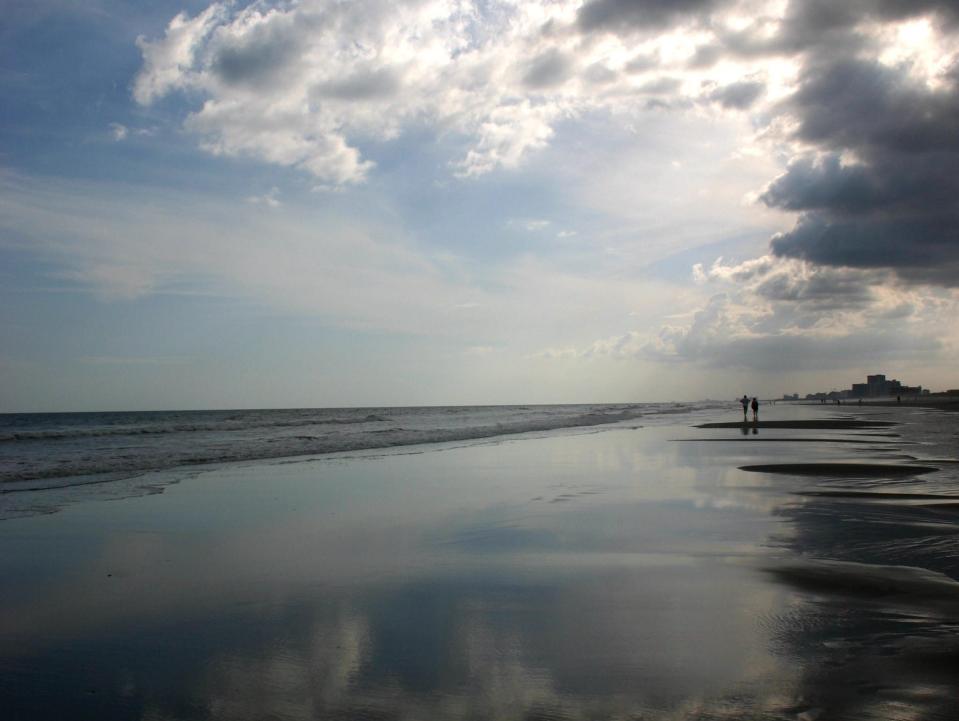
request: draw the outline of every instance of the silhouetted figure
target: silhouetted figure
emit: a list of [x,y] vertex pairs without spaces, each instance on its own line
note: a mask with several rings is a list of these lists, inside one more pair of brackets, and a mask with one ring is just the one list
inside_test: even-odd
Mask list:
[[747,416],[749,404],[749,400],[745,393],[740,402],[742,404],[744,416],[744,422],[748,421],[747,420]]
[[756,397],[754,397],[751,402],[751,406],[753,413],[753,421],[758,423],[758,411],[759,405],[758,401]]
[[901,396],[899,395],[897,395],[897,403],[901,403]]
[[862,398],[858,399],[858,405],[862,406],[862,399],[860,399]]

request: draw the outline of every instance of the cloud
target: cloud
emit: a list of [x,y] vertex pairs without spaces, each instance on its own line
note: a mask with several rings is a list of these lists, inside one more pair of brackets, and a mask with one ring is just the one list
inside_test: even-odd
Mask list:
[[583,5],[578,14],[579,25],[585,31],[604,31],[625,32],[639,30],[660,29],[678,21],[701,18],[708,15],[709,11],[721,4],[721,0],[592,0]]
[[188,363],[190,359],[185,357],[177,356],[156,356],[152,357],[148,356],[85,356],[78,359],[81,363],[93,365],[116,366],[125,366],[130,365],[134,366],[143,365],[149,366],[168,365],[178,365]]
[[268,10],[266,13],[248,14],[243,24],[219,25],[212,35],[209,50],[209,70],[216,79],[228,85],[236,85],[258,90],[267,89],[268,84],[287,81],[287,71],[298,55],[306,49],[304,32],[295,25],[295,15]]
[[[959,10],[951,0],[848,0],[839,4],[828,0],[791,0],[786,13],[783,35],[784,43],[796,48],[812,46],[828,47],[824,41],[832,39],[839,35],[847,35],[850,30],[877,22],[886,23],[900,21],[917,16],[936,15],[951,24],[959,15]],[[849,48],[837,47],[832,52],[842,52]]]
[[681,79],[670,77],[661,77],[655,78],[645,82],[638,86],[638,91],[642,93],[657,95],[673,95],[677,93],[682,85]]
[[552,134],[551,122],[567,110],[549,99],[534,101],[524,97],[527,91],[546,91],[565,82],[577,67],[559,44],[536,38],[545,8],[534,3],[527,9],[493,2],[487,10],[457,1],[392,3],[380,2],[337,3],[306,1],[285,3],[255,3],[242,8],[218,2],[192,20],[181,13],[173,19],[162,38],[138,41],[145,60],[134,86],[134,98],[144,106],[178,90],[204,101],[186,118],[185,126],[202,138],[202,147],[215,154],[252,156],[266,162],[302,169],[329,186],[363,182],[375,164],[361,156],[356,141],[395,139],[409,124],[428,123],[474,139],[457,166],[464,175],[480,174],[501,166],[513,167],[525,153],[543,145]]
[[183,11],[175,16],[168,25],[163,41],[150,42],[140,35],[136,41],[143,57],[143,66],[134,83],[133,94],[138,103],[149,104],[171,91],[187,86],[199,46],[212,30],[216,23],[223,19],[226,9],[222,3],[215,3],[191,20]]
[[364,182],[377,166],[369,148],[399,139],[411,128],[428,128],[458,150],[449,165],[463,179],[517,166],[555,140],[559,123],[600,114],[629,125],[649,113],[739,113],[748,109],[757,135],[741,140],[749,152],[775,151],[792,162],[757,195],[764,206],[796,215],[795,227],[770,239],[771,254],[825,266],[891,270],[899,283],[956,285],[959,272],[959,177],[954,171],[959,153],[959,12],[955,3],[926,0],[775,1],[769,0],[615,0],[471,3],[457,0],[413,1],[395,6],[382,0],[351,3],[295,0],[249,4],[215,3],[194,18],[177,14],[159,39],[138,39],[144,61],[133,88],[136,101],[147,105],[178,91],[196,105],[183,122],[210,154],[246,156],[309,173],[320,187],[337,188]]
[[[482,4],[457,0],[414,0],[396,5],[379,0],[350,3],[315,0],[247,4],[215,3],[193,19],[182,13],[173,18],[162,37],[137,40],[144,60],[134,84],[134,99],[145,106],[178,92],[192,107],[183,124],[209,153],[248,157],[305,171],[329,186],[363,183],[376,164],[359,149],[400,138],[407,130],[428,128],[461,149],[450,165],[458,176],[474,176],[516,166],[553,139],[557,123],[599,110],[626,117],[661,109],[690,108],[704,82],[713,88],[730,85],[712,100],[724,108],[738,111],[757,99],[759,90],[709,76],[710,68],[689,69],[695,41],[680,31],[650,38],[640,46],[617,34],[592,36],[593,27],[685,25],[690,13],[705,20],[710,13],[756,5],[757,0],[730,2],[679,1],[599,2],[582,6],[579,0],[535,0],[521,4],[500,0]],[[696,32],[714,35],[707,23]]]
[[278,208],[281,204],[279,197],[279,188],[274,186],[265,194],[257,196],[258,195],[248,196],[245,202],[256,205],[264,205],[271,208]]
[[570,58],[555,47],[543,53],[531,61],[523,75],[523,84],[530,88],[537,89],[552,87],[561,83],[568,78],[572,71],[573,64]]
[[959,13],[952,0],[849,0],[834,2],[830,0],[790,0],[784,3],[756,3],[744,13],[738,13],[739,22],[733,24],[711,23],[715,33],[715,44],[704,45],[704,53],[715,56],[717,44],[729,56],[792,56],[813,52],[833,57],[840,55],[851,57],[858,52],[876,53],[877,39],[869,34],[878,27],[888,26],[915,18],[932,18],[946,30],[953,29]]
[[319,99],[333,99],[347,101],[374,100],[392,97],[400,90],[401,80],[397,71],[393,69],[373,69],[359,68],[349,76],[323,83],[314,87],[312,97]]
[[630,331],[580,345],[543,350],[538,357],[554,360],[586,360],[604,358],[627,360],[647,360],[728,370],[736,368],[760,372],[787,372],[836,369],[861,364],[862,360],[928,362],[943,355],[956,339],[940,331],[959,308],[959,296],[944,290],[926,294],[897,282],[890,271],[830,267],[769,255],[729,266],[719,259],[711,267],[695,266],[693,271],[699,282],[714,291],[686,322],[665,324],[656,332]]
[[817,57],[808,62],[800,79],[799,89],[788,102],[789,112],[800,122],[795,136],[806,142],[856,150],[870,154],[951,151],[959,150],[959,139],[954,132],[959,105],[955,72],[945,75],[942,88],[931,88],[911,75],[907,67],[887,67],[875,60],[848,59],[842,56],[836,58]]
[[742,110],[747,108],[754,104],[764,90],[764,83],[752,81],[740,81],[713,90],[709,95],[709,99],[720,104],[726,108]]
[[512,219],[507,222],[507,227],[518,227],[531,232],[535,232],[543,230],[551,225],[551,221],[544,219],[537,219]]
[[959,157],[959,86],[955,72],[941,78],[939,87],[931,87],[911,76],[908,67],[886,67],[877,61],[817,58],[805,67],[798,90],[785,104],[785,111],[795,123],[794,138],[818,150],[794,159],[784,174],[772,182],[759,197],[768,206],[801,213],[794,229],[771,240],[773,253],[827,265],[893,269],[903,279],[916,283],[959,284],[959,178],[954,170]]
[[802,261],[766,256],[735,265],[725,265],[720,258],[708,269],[698,266],[693,269],[700,282],[720,285],[725,290],[712,296],[687,326],[667,326],[641,350],[661,360],[671,359],[720,367],[724,365],[770,371],[836,368],[863,358],[928,360],[942,352],[950,340],[933,330],[956,309],[958,297],[947,292],[921,293],[897,282],[890,271],[830,267]]
[[53,273],[54,277],[76,283],[83,287],[91,288],[100,298],[111,301],[127,301],[136,299],[152,293],[157,290],[157,276],[150,266],[141,262],[115,262],[102,256],[97,258],[80,258],[72,267]]
[[583,329],[608,328],[623,315],[623,308],[641,306],[664,292],[660,283],[637,284],[627,277],[611,277],[582,268],[564,270],[553,262],[524,254],[500,263],[479,264],[424,245],[374,220],[375,212],[360,220],[314,204],[299,204],[292,198],[282,205],[282,212],[263,212],[272,191],[250,203],[205,199],[187,192],[139,190],[120,184],[39,181],[25,176],[0,175],[0,245],[31,253],[49,271],[45,283],[73,292],[88,292],[104,302],[148,301],[152,296],[195,295],[221,297],[286,316],[314,318],[331,327],[419,336],[516,353]]
[[891,270],[899,283],[959,286],[959,176],[953,171],[959,160],[959,5],[943,1],[851,0],[842,4],[823,0],[775,2],[627,2],[623,0],[593,0],[577,11],[578,26],[585,35],[638,35],[643,51],[635,55],[644,77],[632,89],[657,95],[646,108],[678,113],[710,102],[727,111],[750,110],[760,143],[791,160],[784,173],[755,195],[766,207],[796,214],[795,227],[770,239],[772,254],[833,267]]

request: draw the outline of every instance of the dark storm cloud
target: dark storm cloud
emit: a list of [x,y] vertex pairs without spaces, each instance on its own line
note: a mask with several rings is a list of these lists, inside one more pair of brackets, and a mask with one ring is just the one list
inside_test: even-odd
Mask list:
[[814,38],[823,34],[845,29],[867,21],[890,22],[923,15],[935,15],[948,24],[959,18],[959,8],[954,0],[844,0],[840,2],[833,0],[791,0],[786,15],[786,23],[791,38],[795,40],[806,39],[811,45]]
[[649,30],[658,30],[674,25],[693,23],[710,23],[721,43],[703,46],[691,62],[696,67],[712,65],[725,52],[748,55],[763,54],[793,54],[815,47],[840,48],[847,52],[864,40],[851,34],[850,30],[863,23],[896,21],[923,15],[933,16],[949,27],[959,21],[959,3],[951,0],[791,0],[777,32],[770,35],[756,33],[756,25],[741,31],[732,31],[709,22],[717,13],[736,4],[731,0],[593,0],[583,5],[578,12],[577,23],[581,31],[626,33]]
[[839,156],[834,153],[815,159],[805,157],[793,162],[786,173],[771,183],[760,197],[767,205],[793,211],[827,211],[836,217],[873,214],[891,217],[899,213],[921,212],[925,214],[939,214],[953,205],[958,191],[951,154],[921,154],[917,157],[896,157],[876,160],[867,165],[861,163],[843,164]]
[[782,301],[803,305],[807,311],[819,313],[842,310],[852,310],[866,308],[875,300],[870,287],[879,278],[866,276],[861,273],[827,269],[822,269],[809,275],[799,276],[785,270],[781,272],[773,272],[756,285],[754,291],[758,296],[771,301]]
[[909,77],[904,69],[884,67],[877,62],[841,59],[837,61],[816,61],[807,66],[798,91],[790,101],[791,111],[801,122],[797,134],[802,140],[825,145],[833,149],[842,148],[877,154],[889,152],[914,153],[959,150],[959,94],[957,90],[957,73],[953,72],[948,85],[940,90],[931,90],[919,81]]
[[959,285],[959,239],[956,234],[959,227],[955,216],[888,219],[829,220],[822,214],[806,214],[792,230],[771,240],[771,251],[778,256],[801,258],[818,264],[868,268],[891,268],[906,281],[927,282],[952,286]]
[[628,32],[635,30],[657,29],[689,19],[705,17],[716,6],[722,4],[722,0],[593,0],[580,8],[577,19],[580,28],[585,32],[598,31]]
[[[959,89],[955,72],[945,85],[935,90],[908,75],[905,69],[884,67],[875,61],[817,58],[804,70],[797,93],[788,101],[785,111],[798,122],[795,137],[826,152],[822,158],[795,161],[783,176],[772,182],[760,199],[769,206],[802,213],[795,228],[770,242],[776,255],[800,258],[822,264],[870,268],[889,267],[907,281],[959,285],[959,134]],[[839,157],[845,153],[857,159],[844,165]]]
[[[921,16],[931,17],[946,29],[954,28],[959,20],[959,3],[951,0],[825,0],[793,0],[787,5],[785,14],[780,23],[772,18],[756,18],[756,24],[741,30],[731,30],[715,24],[718,43],[726,53],[743,56],[780,55],[794,55],[813,51],[824,52],[826,56],[852,55],[856,52],[867,50],[872,42],[868,37],[853,32],[856,28],[871,24],[898,21]],[[714,47],[705,46],[699,65],[709,65],[716,55]],[[756,32],[763,26],[773,32]]]
[[[923,17],[940,33],[959,34],[959,1],[948,0],[789,0],[782,18],[756,16],[744,30],[732,31],[720,14],[737,4],[729,0],[592,0],[581,7],[577,20],[581,33],[608,32],[624,34],[693,25],[711,30],[715,37],[699,47],[687,64],[694,68],[709,67],[725,57],[794,57],[802,67],[795,94],[774,106],[767,117],[794,129],[793,138],[810,150],[808,157],[792,163],[784,175],[770,184],[760,199],[769,206],[801,214],[795,229],[771,240],[772,253],[825,265],[893,269],[904,281],[959,286],[959,66],[930,86],[906,64],[888,67],[877,60],[884,47],[875,30],[880,25]],[[762,83],[748,78],[706,91],[705,98],[726,108],[744,110],[756,103],[765,91]],[[656,96],[646,108],[674,108],[677,86],[666,80],[649,83],[640,90]]]

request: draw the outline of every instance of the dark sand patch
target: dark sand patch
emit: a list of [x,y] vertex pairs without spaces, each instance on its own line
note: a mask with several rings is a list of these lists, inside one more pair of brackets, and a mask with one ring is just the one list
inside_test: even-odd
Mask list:
[[824,490],[820,491],[795,491],[794,495],[814,497],[849,498],[887,500],[939,500],[959,503],[959,499],[955,499],[951,497],[934,494],[885,492],[831,490]]
[[948,502],[944,503],[936,503],[924,504],[924,508],[938,512],[951,513],[959,513],[959,502]]
[[882,478],[910,476],[933,472],[940,469],[929,466],[855,463],[784,463],[780,464],[764,464],[740,466],[740,470],[755,472],[805,476],[816,476],[862,478]]
[[747,422],[722,422],[701,424],[693,427],[700,428],[740,428],[744,427],[766,429],[801,429],[824,430],[865,429],[884,428],[895,425],[897,423],[884,421],[869,421],[850,419],[816,419],[814,420],[791,420]]
[[[875,444],[888,445],[888,441],[883,441],[863,439],[829,438],[781,438],[759,437],[734,437],[732,438],[695,438],[671,439],[675,442],[720,442],[724,443],[731,442],[774,442],[781,443],[785,442],[812,443],[836,443],[859,444]],[[904,443],[896,445],[906,445]]]
[[840,561],[811,560],[800,562],[791,562],[762,569],[782,581],[801,589],[818,592],[829,592],[876,597],[898,596],[917,601],[942,600],[954,603],[959,601],[959,582],[941,573],[911,566],[889,566]]

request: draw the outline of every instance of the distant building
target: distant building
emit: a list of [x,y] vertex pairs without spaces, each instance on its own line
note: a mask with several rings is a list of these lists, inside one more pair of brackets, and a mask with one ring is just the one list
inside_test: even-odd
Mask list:
[[854,384],[850,393],[852,397],[887,397],[905,395],[920,395],[922,391],[922,386],[907,386],[895,379],[888,379],[882,373],[873,375],[868,375],[866,384]]
[[[865,383],[853,383],[850,389],[839,391],[832,391],[828,393],[812,393],[805,396],[806,400],[822,400],[876,398],[903,396],[918,396],[929,393],[920,386],[908,386],[895,379],[889,379],[883,374],[867,375]],[[783,397],[788,399],[788,395]]]
[[867,396],[872,397],[878,397],[888,395],[886,388],[887,382],[884,374],[867,375]]

